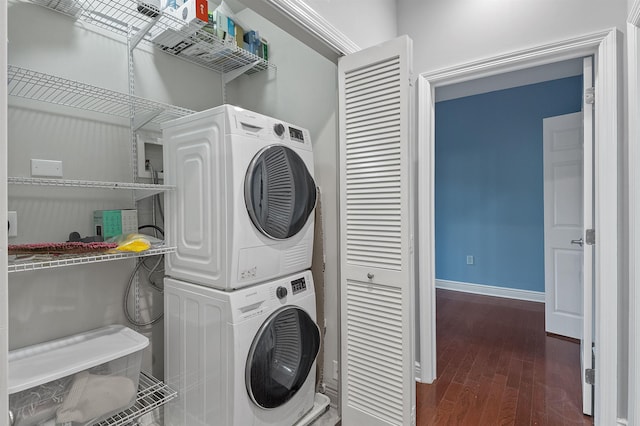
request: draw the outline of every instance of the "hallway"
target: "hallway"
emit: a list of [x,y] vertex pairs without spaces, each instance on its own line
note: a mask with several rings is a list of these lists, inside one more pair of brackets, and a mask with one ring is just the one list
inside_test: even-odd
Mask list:
[[544,304],[441,290],[437,290],[437,357],[438,379],[431,385],[417,383],[417,425],[589,425],[593,424],[592,418],[582,414],[579,344],[558,338],[547,336],[544,330]]

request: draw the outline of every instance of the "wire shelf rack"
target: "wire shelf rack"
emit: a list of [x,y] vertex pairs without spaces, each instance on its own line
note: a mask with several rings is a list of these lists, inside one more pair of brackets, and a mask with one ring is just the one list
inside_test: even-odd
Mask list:
[[158,124],[168,120],[193,114],[195,111],[134,96],[39,72],[11,65],[8,68],[8,95],[33,100],[89,111],[96,112],[119,117],[129,119],[131,114],[131,104],[135,108],[136,114],[148,115],[153,118],[148,121]]
[[81,254],[50,256],[35,255],[24,259],[14,258],[10,256],[8,267],[8,273],[39,270],[60,267],[95,263],[150,256],[172,253],[176,251],[176,247],[162,246],[157,247],[138,253],[131,253],[127,252],[117,253],[91,254]]
[[173,390],[165,384],[157,379],[142,372],[140,376],[136,403],[132,407],[117,414],[101,422],[95,424],[94,426],[108,426],[127,425],[144,415],[163,405],[177,396],[177,392]]
[[264,59],[238,46],[234,43],[223,40],[205,30],[199,25],[189,24],[170,14],[162,12],[151,6],[144,5],[142,1],[126,0],[31,0],[32,2],[71,16],[77,19],[127,37],[129,28],[143,41],[155,46],[165,52],[221,73],[240,70],[247,74],[277,67]]
[[7,184],[14,184],[40,186],[72,187],[81,188],[112,189],[139,190],[146,190],[169,191],[175,190],[175,186],[170,185],[150,184],[139,183],[117,182],[92,181],[82,180],[56,179],[18,177],[7,177]]

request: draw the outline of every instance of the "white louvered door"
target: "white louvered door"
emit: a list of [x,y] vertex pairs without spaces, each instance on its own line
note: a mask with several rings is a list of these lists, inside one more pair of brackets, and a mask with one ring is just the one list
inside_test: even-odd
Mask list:
[[410,66],[412,59],[412,41],[404,36],[341,58],[338,67],[339,78],[340,166],[341,313],[341,392],[342,424],[348,426],[415,425],[414,277],[412,267],[412,222],[410,139]]

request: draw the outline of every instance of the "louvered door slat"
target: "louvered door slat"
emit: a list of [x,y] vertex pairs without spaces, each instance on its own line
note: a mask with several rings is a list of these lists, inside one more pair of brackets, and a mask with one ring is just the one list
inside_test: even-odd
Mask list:
[[376,242],[378,241],[396,243],[401,243],[402,240],[396,235],[392,232],[388,232],[387,230],[383,229],[379,229],[374,233],[364,232],[363,230],[353,229],[347,234],[349,239],[353,239],[354,242],[367,241]]
[[378,89],[382,89],[382,90],[399,87],[399,83],[397,79],[397,72],[392,73],[380,74],[381,75],[375,74],[364,80],[359,81],[358,84],[352,85],[350,87],[346,92],[346,98],[347,102],[356,101],[362,97],[374,92]]
[[389,102],[395,102],[397,99],[397,90],[390,88],[392,89],[381,90],[374,92],[367,96],[362,96],[357,99],[352,100],[346,105],[354,111],[358,111],[362,109],[366,109],[369,105],[383,105]]
[[351,199],[349,202],[360,202],[360,200],[365,200],[373,199],[376,201],[385,202],[385,199],[399,199],[397,192],[393,190],[393,186],[389,189],[382,187],[378,187],[377,191],[366,189],[348,191]]
[[374,121],[387,120],[387,116],[389,121],[397,119],[397,111],[395,107],[399,99],[393,98],[384,103],[374,103],[358,108],[349,108],[352,116],[347,124],[350,127],[358,122],[365,120]]
[[[385,114],[381,116],[368,116],[361,119],[355,119],[346,123],[347,134],[351,136],[366,135],[370,135],[372,134],[371,130],[390,130],[399,128],[400,124],[399,121],[400,117],[392,114]],[[346,148],[350,148],[348,144]],[[398,139],[396,142],[400,142]]]
[[369,176],[365,173],[358,174],[352,174],[349,179],[350,181],[349,183],[354,186],[354,190],[359,185],[363,188],[371,188],[372,190],[377,187],[381,187],[384,185],[385,188],[399,187],[397,184],[397,179],[395,175],[382,176],[378,175],[374,176]]
[[346,79],[350,86],[358,86],[363,81],[371,80],[370,79],[372,75],[383,75],[387,73],[391,70],[396,73],[399,67],[399,61],[391,59],[380,62],[376,64],[371,64],[370,67],[352,71],[345,79]]
[[361,144],[350,149],[350,159],[366,158],[373,154],[380,156],[378,157],[386,158],[390,156],[400,156],[400,151],[397,147],[389,146],[389,141],[384,142],[380,142],[376,144],[368,144],[365,146]]
[[400,129],[383,129],[377,133],[368,135],[364,135],[361,137],[351,135],[350,139],[351,141],[351,146],[350,148],[355,150],[365,148],[368,146],[372,146],[377,145],[388,143],[400,137]]

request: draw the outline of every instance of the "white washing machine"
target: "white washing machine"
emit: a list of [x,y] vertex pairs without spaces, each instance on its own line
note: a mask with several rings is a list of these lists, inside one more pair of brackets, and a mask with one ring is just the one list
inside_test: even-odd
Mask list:
[[170,387],[178,391],[178,397],[167,404],[165,410],[165,424],[175,426],[292,426],[313,408],[315,391],[315,361],[320,345],[320,333],[315,321],[315,295],[311,273],[307,271],[233,292],[224,291],[165,278],[165,380]]
[[167,244],[177,247],[177,251],[167,256],[166,271],[171,277],[215,288],[232,290],[310,268],[313,244],[314,210],[318,196],[313,176],[313,152],[308,130],[228,104],[165,123],[163,130],[165,185],[176,185],[176,190],[168,192],[167,203],[170,218],[166,224]]

